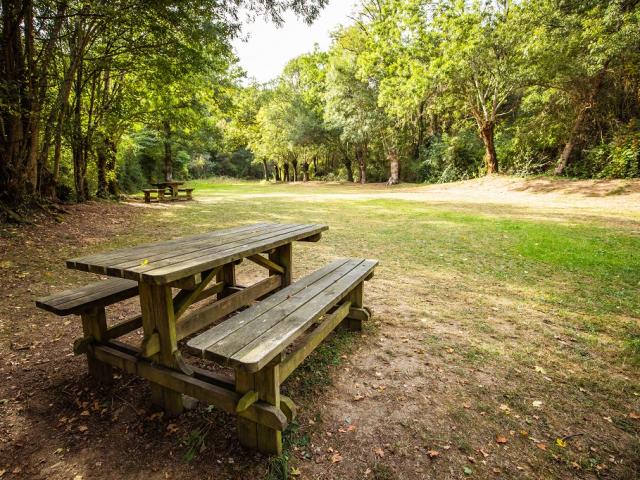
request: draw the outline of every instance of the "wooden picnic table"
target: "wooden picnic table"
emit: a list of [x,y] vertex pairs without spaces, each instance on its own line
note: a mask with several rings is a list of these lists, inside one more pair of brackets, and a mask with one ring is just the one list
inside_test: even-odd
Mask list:
[[[103,318],[88,319],[95,324],[86,329],[94,334],[87,341],[101,340],[100,345],[91,347],[94,360],[142,375],[152,381],[152,401],[171,414],[177,414],[183,410],[182,392],[217,405],[226,410],[233,409],[238,400],[233,382],[207,371],[195,369],[184,362],[178,347],[178,341],[266,295],[290,284],[292,276],[292,242],[297,241],[317,241],[328,226],[319,224],[268,224],[264,223],[216,231],[67,260],[67,267],[74,269],[137,281],[141,307],[141,315],[115,327],[108,328]],[[267,278],[247,287],[240,287],[236,282],[235,265],[244,259],[248,259],[266,268],[270,274]],[[115,340],[115,336],[132,331],[143,326],[144,336],[139,349]],[[216,294],[219,300],[188,314],[184,314],[191,304]],[[244,414],[254,418],[269,417],[269,412],[256,405]],[[76,349],[82,353],[83,348],[80,340]],[[180,289],[174,297],[173,289]]]
[[184,181],[163,181],[150,184],[160,189],[169,190],[172,198],[178,198],[178,193],[179,187],[185,183]]

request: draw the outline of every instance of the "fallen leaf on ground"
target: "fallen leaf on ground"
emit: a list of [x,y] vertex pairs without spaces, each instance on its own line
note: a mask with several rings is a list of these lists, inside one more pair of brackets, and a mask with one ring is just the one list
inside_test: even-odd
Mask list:
[[176,424],[172,423],[171,423],[167,425],[167,432],[172,433],[174,433],[178,431],[178,427]]
[[78,428],[79,431],[83,433],[87,431],[88,431],[88,427],[84,425],[80,425]]
[[440,454],[441,453],[435,450],[429,450],[428,452],[427,450],[427,455],[431,458],[435,458],[439,456]]
[[533,401],[532,404],[534,407],[538,408],[542,406],[543,402],[539,400],[535,400],[537,401]]
[[343,459],[343,458],[339,453],[335,453],[335,454],[331,456],[331,462],[334,463],[338,463],[342,461]]
[[365,398],[365,396],[360,394],[356,394],[353,398],[353,401],[359,401]]
[[541,442],[536,444],[537,448],[538,448],[542,450],[546,450],[547,448],[546,444]]
[[466,476],[467,475],[471,475],[473,474],[473,470],[469,467],[464,467],[463,470]]
[[503,444],[507,443],[507,438],[503,435],[499,435],[495,437],[497,438],[495,439],[498,444]]
[[546,374],[546,372],[544,368],[539,366],[535,366],[535,371],[543,374]]
[[556,445],[562,448],[565,448],[567,444],[568,443],[564,440],[560,438],[557,438],[555,444],[556,442]]
[[640,414],[637,414],[633,412],[632,412],[630,413],[629,414],[629,418],[635,420],[636,420],[640,419]]
[[297,476],[301,475],[301,473],[300,469],[296,468],[297,467],[292,467],[291,470],[291,475],[293,476]]
[[382,448],[378,447],[374,450],[374,451],[377,456],[381,457],[381,458],[385,456],[385,454]]

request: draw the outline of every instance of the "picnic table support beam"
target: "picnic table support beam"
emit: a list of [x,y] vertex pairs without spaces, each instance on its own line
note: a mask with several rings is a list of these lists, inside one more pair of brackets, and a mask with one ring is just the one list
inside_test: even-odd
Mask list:
[[[106,314],[104,306],[98,306],[82,313],[81,316],[84,338],[92,338],[93,341],[99,341],[106,340],[107,336],[107,329]],[[101,383],[108,384],[112,382],[112,368],[111,366],[96,359],[92,351],[90,349],[86,351],[88,365],[88,369],[91,376]]]
[[213,405],[230,414],[235,414],[255,424],[259,423],[281,431],[285,429],[288,423],[287,416],[283,412],[264,402],[258,401],[250,405],[241,412],[237,412],[237,407],[241,399],[240,395],[235,392],[233,385],[225,378],[218,378],[214,373],[195,368],[194,376],[189,376],[136,356],[137,349],[120,342],[112,341],[92,347],[96,358],[105,363],[116,367],[128,373],[137,375],[176,393],[189,395],[207,404]]
[[273,252],[270,252],[268,256],[270,261],[280,266],[283,270],[282,272],[275,270],[269,269],[269,276],[278,275],[282,275],[283,282],[282,285],[283,288],[291,284],[292,280],[292,243],[289,243],[276,248]]
[[[171,287],[154,285],[140,282],[139,287],[140,300],[143,320],[144,336],[143,345],[157,338],[159,342],[159,353],[153,355],[151,359],[163,366],[174,369],[181,370],[184,365],[177,347],[177,342],[172,292]],[[182,394],[152,382],[151,386],[152,398],[153,403],[163,408],[168,415],[179,415],[184,409],[182,398]]]
[[236,276],[235,267],[235,263],[229,263],[222,266],[222,268],[218,271],[216,281],[224,283],[224,289],[218,296],[219,299],[223,298],[235,292],[230,290],[231,287],[235,287],[237,283]]

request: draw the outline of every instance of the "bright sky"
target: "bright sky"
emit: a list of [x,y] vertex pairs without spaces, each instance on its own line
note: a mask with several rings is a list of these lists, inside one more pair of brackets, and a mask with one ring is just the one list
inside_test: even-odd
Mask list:
[[318,43],[321,49],[327,49],[331,40],[330,33],[340,25],[347,25],[352,23],[349,17],[354,10],[355,0],[331,0],[312,25],[308,25],[291,13],[286,14],[284,25],[279,28],[261,18],[256,19],[256,21],[245,25],[244,30],[249,36],[248,41],[236,40],[234,46],[242,67],[247,71],[248,76],[254,78],[260,82],[266,82],[278,76],[287,62],[298,55],[312,51],[315,43]]

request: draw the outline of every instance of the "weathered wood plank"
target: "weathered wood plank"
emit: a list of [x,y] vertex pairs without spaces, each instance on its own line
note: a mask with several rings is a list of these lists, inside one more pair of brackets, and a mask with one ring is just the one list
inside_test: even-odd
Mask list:
[[[291,284],[293,276],[293,266],[292,247],[292,243],[288,243],[276,248],[274,252],[269,253],[269,259],[274,263],[281,266],[284,270],[282,274],[283,278],[283,286],[288,286]],[[270,270],[270,275],[276,275],[278,272],[274,270]]]
[[86,269],[90,264],[95,266],[102,265],[106,266],[130,259],[136,258],[143,260],[145,256],[160,252],[165,252],[177,248],[187,247],[192,244],[201,241],[205,241],[219,237],[231,235],[248,230],[252,230],[276,224],[259,224],[245,225],[237,227],[198,234],[159,242],[146,243],[127,248],[121,249],[69,259],[66,261],[67,267],[81,270]]
[[228,235],[222,235],[211,238],[206,237],[195,242],[190,242],[179,245],[174,245],[170,248],[162,248],[163,244],[159,244],[157,252],[145,252],[145,256],[141,259],[139,254],[130,258],[117,263],[113,262],[106,266],[107,273],[117,276],[122,274],[123,271],[135,268],[140,271],[144,271],[157,268],[156,264],[161,265],[173,263],[171,259],[196,254],[203,251],[218,251],[229,247],[227,245],[234,245],[248,241],[253,238],[260,235],[277,231],[282,227],[276,226],[261,226],[254,228],[245,230]]
[[346,258],[332,263],[299,280],[290,286],[263,300],[258,304],[249,309],[237,314],[232,318],[189,341],[188,346],[193,352],[201,356],[208,347],[215,344],[256,319],[262,315],[274,309],[296,294],[322,279],[349,261]]
[[106,306],[138,295],[138,284],[129,280],[119,279],[110,279],[96,282],[74,289],[67,290],[59,293],[40,298],[36,300],[36,305],[40,308],[62,316],[81,312],[92,308],[95,306]]
[[240,364],[250,371],[256,371],[260,369],[304,332],[308,326],[346,296],[356,285],[362,281],[377,264],[375,260],[366,260],[359,265],[346,275],[338,280],[331,286],[281,321],[268,331],[256,338],[229,358],[230,362]]
[[[318,297],[342,280],[361,264],[362,260],[350,260],[343,263],[338,267],[323,277],[294,293],[288,288],[274,295],[283,300],[278,307],[265,312],[247,322],[226,337],[218,340],[206,348],[205,357],[214,358],[214,354],[218,358],[233,360],[237,353],[263,335],[268,336],[271,330],[298,310],[305,307],[311,302],[318,302]],[[329,308],[339,300],[331,297],[322,301],[322,307]],[[309,323],[317,317],[298,320]],[[229,320],[235,323],[235,318]],[[299,319],[299,315],[293,318]]]
[[[277,363],[268,365],[264,368],[255,374],[255,387],[258,393],[260,400],[272,406],[280,412],[280,379],[279,366]],[[257,426],[257,447],[260,452],[278,456],[282,454],[282,429],[276,429],[259,423]]]
[[[186,394],[208,404],[213,405],[230,414],[235,414],[236,407],[241,395],[227,388],[212,384],[204,380],[183,374],[154,363],[140,359],[119,349],[104,345],[100,345],[93,348],[97,359],[131,374],[135,374],[177,394]],[[275,429],[285,429],[288,422],[283,412],[264,402],[258,401],[239,414],[252,421],[261,423]]]
[[[85,311],[81,314],[82,323],[83,327],[83,331],[85,338],[91,338],[96,341],[104,341],[107,328],[105,311],[104,307],[93,307],[91,310]],[[88,368],[90,375],[103,384],[110,384],[112,380],[112,369],[110,365],[106,364],[95,357],[93,351],[87,350],[87,356]]]
[[229,248],[213,250],[209,252],[203,250],[187,255],[153,263],[153,265],[147,265],[133,268],[125,271],[125,277],[140,276],[145,281],[159,284],[163,284],[184,276],[238,260],[238,259],[292,242],[311,234],[323,226],[304,226],[287,228],[277,232],[256,236],[245,242],[238,242],[234,245],[229,244]]
[[284,273],[285,269],[281,266],[270,260],[270,259],[266,258],[259,254],[255,254],[248,257],[247,258],[258,265],[280,274]]
[[280,375],[282,383],[299,366],[336,327],[348,314],[351,302],[347,301],[339,306],[337,310],[330,314],[314,329],[305,337],[303,343],[293,352],[287,355],[284,360],[280,363]]
[[118,338],[142,327],[142,315],[138,315],[116,325],[107,328],[105,336],[105,340],[114,339]]
[[181,339],[186,337],[209,325],[213,322],[243,307],[251,304],[252,302],[275,289],[280,287],[282,281],[280,277],[269,277],[253,285],[193,312],[182,318],[176,325],[177,334],[177,338]]
[[[144,331],[143,345],[147,346],[151,344],[155,336],[159,336],[159,350],[158,355],[152,354],[153,360],[169,368],[179,369],[181,365],[178,354],[172,291],[170,286],[159,286],[140,283],[139,289]],[[155,403],[162,407],[168,415],[177,415],[183,411],[183,404],[181,395],[173,390],[152,385],[152,396]]]

